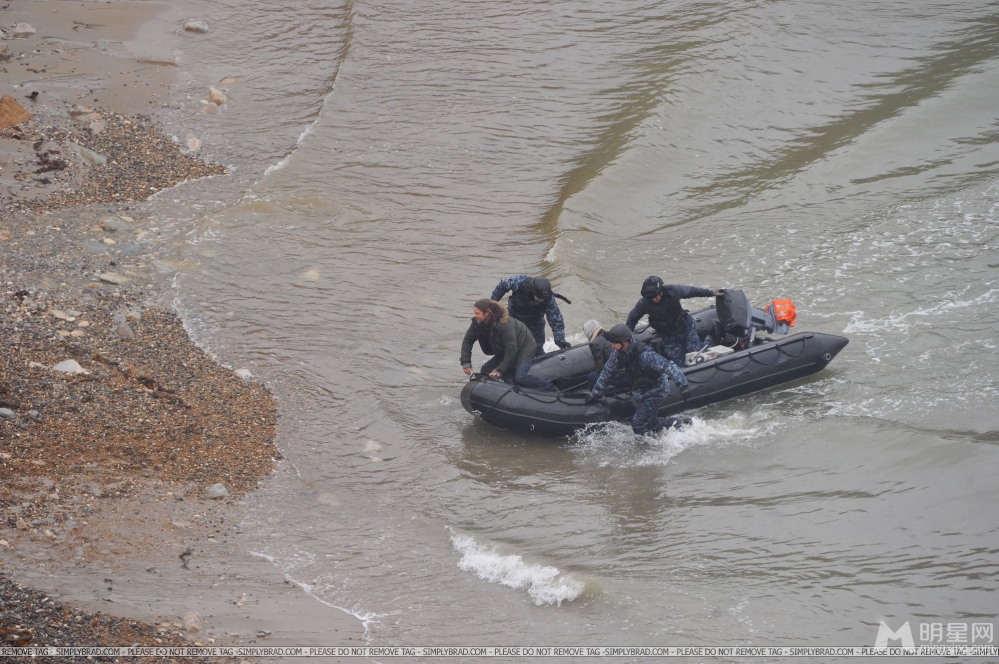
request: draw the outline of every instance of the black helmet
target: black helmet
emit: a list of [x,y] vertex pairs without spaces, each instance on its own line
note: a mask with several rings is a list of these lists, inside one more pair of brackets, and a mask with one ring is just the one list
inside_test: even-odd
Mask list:
[[643,298],[652,299],[658,295],[664,287],[662,279],[657,276],[649,276],[643,283],[641,290],[641,295]]
[[629,341],[632,337],[632,331],[626,324],[617,324],[604,334],[605,338],[612,343],[624,343]]
[[550,281],[544,277],[536,277],[532,283],[532,288],[534,296],[541,299],[546,299],[551,295],[552,291]]

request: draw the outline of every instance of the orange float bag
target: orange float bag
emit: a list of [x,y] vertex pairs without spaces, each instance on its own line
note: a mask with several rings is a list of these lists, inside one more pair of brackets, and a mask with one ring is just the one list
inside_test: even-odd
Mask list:
[[772,301],[772,306],[775,318],[779,322],[785,323],[792,327],[795,327],[796,311],[793,301],[789,299],[780,299]]

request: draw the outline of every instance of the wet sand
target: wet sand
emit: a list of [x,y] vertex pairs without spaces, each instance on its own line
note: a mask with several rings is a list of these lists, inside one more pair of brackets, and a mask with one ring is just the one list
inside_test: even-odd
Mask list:
[[[11,638],[32,638],[30,645],[159,645],[182,641],[210,645],[363,645],[363,626],[355,617],[320,603],[286,580],[241,537],[238,523],[255,509],[253,495],[283,463],[274,442],[280,408],[256,379],[223,366],[194,345],[162,296],[156,257],[149,241],[155,223],[129,204],[186,180],[224,174],[224,167],[198,159],[196,143],[177,144],[160,132],[156,112],[170,108],[169,93],[174,71],[171,40],[183,32],[182,7],[142,2],[14,2],[0,9],[4,79],[0,94],[9,94],[34,117],[0,132],[0,417],[0,624]],[[42,600],[34,590],[63,604],[68,620],[39,624],[35,611]],[[196,631],[181,627],[181,615],[196,611],[205,623]],[[29,23],[36,32],[26,38],[12,38],[15,23]],[[211,486],[223,485],[223,497],[211,498]],[[83,622],[101,629],[83,632]]]

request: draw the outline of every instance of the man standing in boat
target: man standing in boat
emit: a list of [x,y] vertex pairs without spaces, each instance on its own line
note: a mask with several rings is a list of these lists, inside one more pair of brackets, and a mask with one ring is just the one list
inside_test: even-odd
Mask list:
[[498,302],[507,292],[512,291],[508,301],[509,315],[527,326],[536,342],[536,355],[543,355],[545,339],[545,317],[552,329],[555,343],[563,350],[572,345],[565,340],[565,326],[563,318],[555,298],[560,296],[553,292],[549,280],[544,277],[532,277],[522,274],[503,278],[492,292],[491,299]]
[[680,300],[695,297],[711,297],[724,293],[723,289],[716,290],[682,285],[666,285],[658,276],[650,276],[644,281],[641,291],[641,298],[629,314],[625,323],[632,332],[643,315],[648,315],[649,323],[656,333],[658,338],[651,342],[662,355],[681,367],[686,365],[686,353],[699,351],[702,343],[697,333],[696,325],[692,317],[681,305]]
[[620,368],[628,374],[632,395],[638,407],[630,420],[634,433],[638,435],[653,433],[672,427],[679,428],[690,420],[673,417],[659,417],[658,413],[670,392],[670,377],[679,385],[681,393],[685,395],[688,388],[688,381],[675,363],[658,354],[633,337],[631,329],[625,324],[618,324],[605,333],[605,338],[610,341],[614,349],[604,366],[593,388],[587,396],[586,403],[593,403],[602,397],[612,378]]
[[493,300],[480,298],[473,306],[473,320],[462,341],[460,361],[466,375],[472,374],[471,354],[473,346],[477,340],[484,353],[494,356],[482,365],[480,373],[530,388],[551,391],[557,390],[552,383],[530,374],[531,361],[535,355],[536,343],[530,331],[524,323],[511,317],[504,306]]

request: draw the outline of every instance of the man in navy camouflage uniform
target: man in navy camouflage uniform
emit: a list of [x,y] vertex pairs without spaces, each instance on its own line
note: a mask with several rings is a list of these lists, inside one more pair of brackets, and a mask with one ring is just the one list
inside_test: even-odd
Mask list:
[[630,380],[631,393],[638,407],[630,420],[634,433],[638,435],[653,433],[672,427],[678,428],[690,422],[688,418],[659,417],[658,413],[670,392],[669,378],[673,379],[680,387],[681,394],[686,395],[689,381],[675,363],[658,354],[633,337],[631,330],[624,324],[618,324],[605,334],[605,338],[612,343],[614,350],[606,362],[594,387],[587,396],[586,403],[592,403],[602,397],[611,379],[619,369],[624,369]]
[[692,317],[680,304],[680,300],[695,297],[712,297],[725,291],[681,285],[665,285],[659,277],[651,276],[644,281],[641,292],[641,298],[629,314],[625,323],[630,330],[634,330],[639,320],[647,314],[650,326],[656,331],[657,338],[650,342],[664,356],[682,368],[686,364],[686,353],[699,351],[702,343],[697,333],[696,325]]
[[536,355],[544,355],[545,333],[545,317],[552,329],[555,343],[564,350],[572,345],[565,340],[565,324],[548,279],[543,277],[536,278],[522,274],[503,278],[492,293],[491,300],[498,301],[509,291],[508,309],[510,316],[524,323],[530,330],[537,344]]

